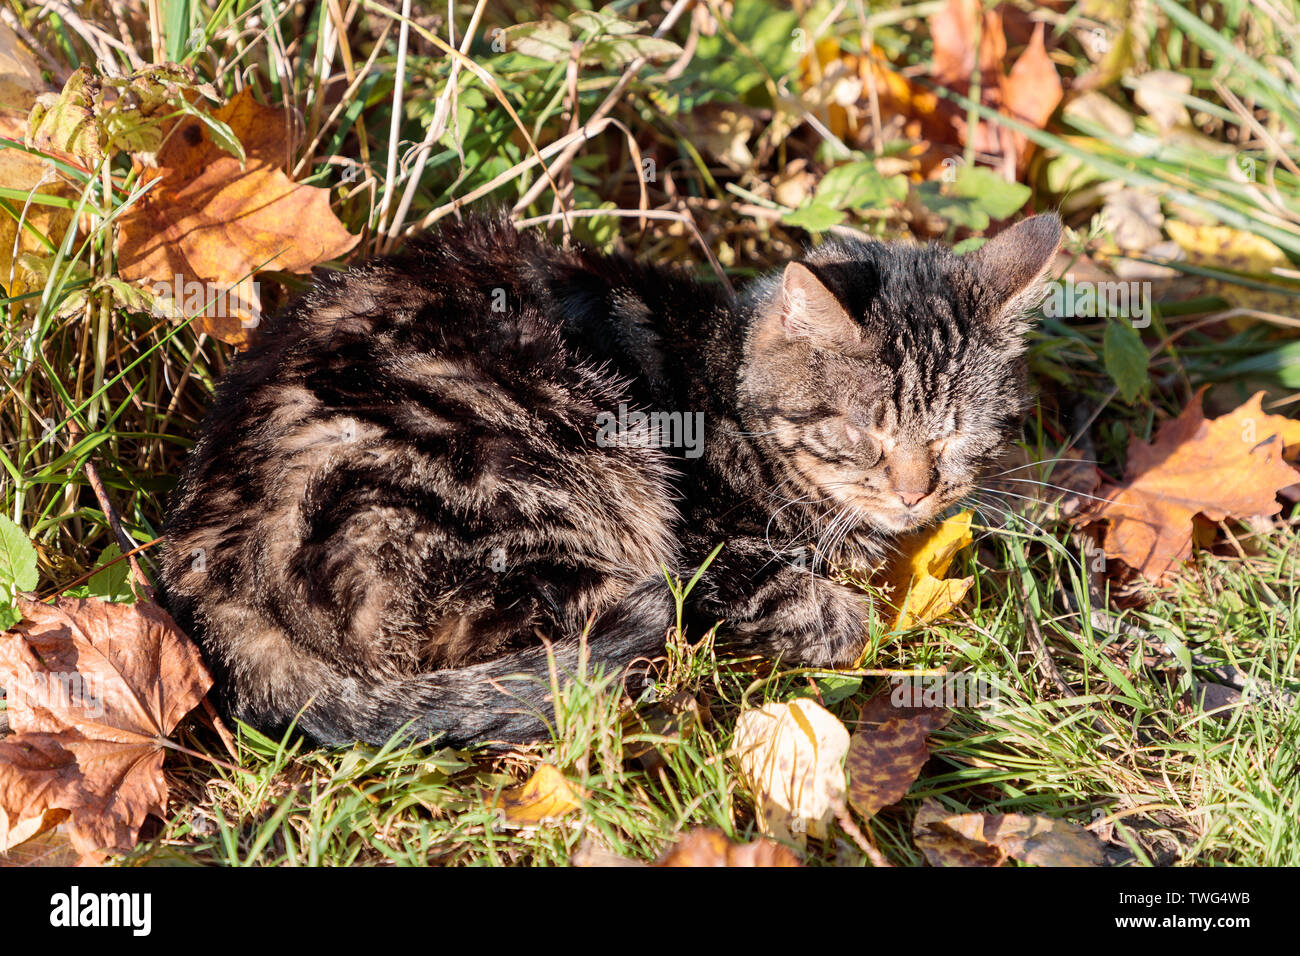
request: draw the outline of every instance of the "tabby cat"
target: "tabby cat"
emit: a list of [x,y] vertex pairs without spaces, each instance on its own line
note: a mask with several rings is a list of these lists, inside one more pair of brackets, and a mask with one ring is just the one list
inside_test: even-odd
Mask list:
[[772,276],[755,281],[738,301],[678,269],[555,246],[497,216],[471,216],[415,243],[405,253],[325,278],[231,365],[170,503],[163,566],[164,602],[205,651],[227,714],[277,735],[294,723],[318,743],[383,742],[399,731],[453,745],[543,738],[551,714],[548,647],[560,674],[576,672],[583,630],[590,662],[612,672],[660,654],[676,611],[663,569],[686,574],[726,542],[689,598],[690,623],[705,629],[722,620],[721,638],[791,664],[830,665],[851,661],[864,647],[870,599],[826,576],[824,561],[875,561],[893,535],[934,520],[966,494],[1024,417],[1025,316],[1061,238],[1059,218],[1041,214],[1004,231],[975,252],[959,256],[941,247],[850,240],[826,242]]

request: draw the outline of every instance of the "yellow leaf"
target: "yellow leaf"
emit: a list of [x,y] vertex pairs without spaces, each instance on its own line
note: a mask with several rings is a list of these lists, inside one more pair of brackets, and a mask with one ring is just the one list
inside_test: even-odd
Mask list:
[[843,801],[846,785],[844,762],[851,738],[841,722],[813,700],[797,699],[788,703],[775,702],[742,713],[736,724],[733,747],[744,783],[756,800],[759,826],[768,836],[803,844],[807,835],[824,838],[836,804]]
[[[1170,236],[1185,253],[1187,262],[1192,265],[1246,274],[1258,280],[1285,286],[1273,270],[1289,267],[1289,260],[1281,249],[1265,238],[1225,226],[1194,226],[1170,219],[1165,225]],[[1243,287],[1230,282],[1207,280],[1205,286],[1208,293],[1222,297],[1234,307],[1290,315],[1300,306],[1300,298],[1281,292],[1271,292]],[[1239,327],[1250,321],[1238,318],[1232,321]],[[1300,293],[1300,286],[1292,284],[1287,286]]]
[[[72,216],[67,209],[28,201],[25,197],[4,199],[9,209],[23,220],[22,230],[13,215],[0,210],[0,294],[17,296],[31,289],[30,275],[14,261],[27,253],[42,254],[48,249],[36,234],[44,235],[55,246],[61,241]],[[8,26],[0,22],[0,137],[22,143],[26,137],[28,114],[39,95],[46,90],[35,60]],[[0,186],[27,194],[70,196],[69,192],[49,163],[39,157],[15,148],[0,147]]]
[[543,763],[524,784],[503,791],[492,805],[503,812],[507,824],[521,827],[534,826],[556,819],[581,807],[580,797],[574,788],[557,768]]
[[0,23],[0,111],[11,110],[22,114],[24,119],[36,97],[45,90],[39,67],[35,59],[19,38],[7,25]]
[[903,629],[932,621],[946,614],[962,600],[973,583],[973,578],[945,578],[957,553],[973,541],[970,530],[971,513],[967,511],[948,519],[936,527],[901,537],[896,542],[898,552],[886,566],[881,583],[888,588],[888,597],[897,612],[891,625],[895,629]]

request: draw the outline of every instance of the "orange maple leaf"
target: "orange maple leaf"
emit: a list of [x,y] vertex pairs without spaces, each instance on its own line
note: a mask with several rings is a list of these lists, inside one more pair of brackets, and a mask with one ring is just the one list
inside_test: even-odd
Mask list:
[[[1064,96],[1058,72],[1046,53],[1044,23],[1035,24],[1029,43],[1008,71],[1005,65],[1008,49],[1001,7],[984,12],[980,23],[978,52],[975,43],[978,8],[977,0],[950,0],[928,19],[934,46],[932,76],[937,83],[964,94],[972,94],[972,79],[978,69],[980,77],[980,98],[982,103],[1030,126],[1042,129]],[[940,108],[955,128],[960,143],[972,142],[976,151],[989,157],[1001,156],[1008,179],[1024,168],[1030,147],[1027,138],[1019,132],[988,122],[979,122],[973,134],[967,127],[967,111],[957,103],[945,100]]]
[[[312,266],[341,256],[353,248],[360,237],[351,235],[330,209],[328,190],[296,183],[282,171],[296,150],[296,132],[290,113],[258,104],[247,88],[212,115],[229,125],[245,149],[244,164],[213,141],[207,126],[195,119],[185,120],[173,130],[158,156],[159,169],[142,169],[142,177],[157,183],[121,218],[117,253],[123,278],[148,280],[185,294],[171,296],[193,315],[196,328],[231,344],[246,346],[255,334],[260,304],[247,281],[258,271],[308,272]],[[198,309],[185,289],[186,283],[203,288]]]
[[1152,580],[1159,580],[1192,556],[1194,517],[1201,514],[1212,521],[1278,513],[1282,507],[1276,497],[1279,490],[1300,481],[1300,472],[1283,461],[1285,448],[1300,440],[1300,422],[1262,412],[1262,391],[1229,414],[1207,421],[1202,412],[1202,391],[1197,393],[1181,415],[1161,427],[1153,444],[1134,438],[1130,445],[1124,484],[1100,492],[1109,500],[1083,517],[1089,520],[1103,519],[1110,522],[1103,538],[1106,556],[1120,559]]

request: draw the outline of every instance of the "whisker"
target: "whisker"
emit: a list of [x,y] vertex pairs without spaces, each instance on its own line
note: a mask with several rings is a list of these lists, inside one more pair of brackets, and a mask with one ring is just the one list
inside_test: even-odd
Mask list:
[[1065,461],[1096,465],[1101,463],[1094,459],[1076,458],[1072,456],[1061,456],[1057,457],[1035,460],[985,477],[990,478],[995,478],[1028,468]]

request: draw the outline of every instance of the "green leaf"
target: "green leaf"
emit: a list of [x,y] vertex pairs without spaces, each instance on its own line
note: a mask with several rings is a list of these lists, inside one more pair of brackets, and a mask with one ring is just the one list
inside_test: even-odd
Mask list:
[[864,681],[860,677],[842,676],[830,676],[816,679],[817,684],[821,694],[823,705],[829,707],[856,694]]
[[604,37],[588,44],[583,51],[582,58],[584,62],[592,58],[598,60],[603,67],[610,70],[621,68],[640,57],[644,57],[651,62],[675,58],[681,55],[682,49],[674,42],[659,38],[637,35]]
[[971,200],[992,219],[1004,219],[1014,214],[1027,202],[1031,194],[1029,187],[1013,182],[1008,182],[988,168],[965,164],[960,169],[952,185],[950,195]]
[[923,205],[932,212],[949,220],[953,225],[970,229],[974,231],[981,231],[990,225],[990,216],[971,199],[942,194],[938,183],[932,181],[919,184],[917,188],[917,195]]
[[[131,597],[131,591],[128,585],[129,565],[127,561],[123,560],[92,575],[88,582],[88,595],[110,601],[121,602]],[[96,567],[108,564],[121,556],[121,550],[115,542],[107,546],[96,561]]]
[[1148,354],[1139,334],[1127,321],[1109,321],[1104,332],[1104,363],[1107,371],[1118,386],[1125,401],[1130,403],[1149,382],[1148,369]]
[[844,221],[845,217],[843,213],[820,201],[814,200],[783,216],[782,221],[787,224],[801,228],[813,233],[821,233]]
[[978,250],[987,242],[987,237],[970,237],[955,243],[952,247],[953,254],[962,255]]
[[507,51],[521,54],[554,63],[563,62],[569,59],[572,39],[571,30],[567,23],[559,21],[544,21],[516,25],[507,28],[502,32]]
[[10,586],[16,586],[18,590],[29,591],[34,589],[38,583],[37,554],[26,533],[9,518],[0,514],[0,591]]
[[37,554],[25,532],[9,518],[0,514],[0,630],[5,630],[17,623],[22,617],[12,606],[12,600],[17,591],[33,591],[38,584]]
[[881,206],[893,201],[902,201],[907,195],[907,182],[904,176],[886,177],[880,174],[871,161],[860,161],[845,164],[831,169],[822,179],[817,188],[817,200],[837,209],[852,209],[870,206]]
[[243,163],[246,158],[242,144],[227,124],[211,116],[204,110],[197,108],[184,99],[177,103],[182,112],[197,119],[207,128],[214,143],[238,159]]

